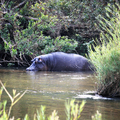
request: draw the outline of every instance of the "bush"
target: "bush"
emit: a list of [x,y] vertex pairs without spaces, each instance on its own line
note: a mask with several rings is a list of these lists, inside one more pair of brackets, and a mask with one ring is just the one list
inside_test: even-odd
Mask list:
[[32,33],[29,33],[29,30],[23,30],[21,33],[20,30],[18,36],[16,36],[16,39],[17,47],[20,51],[21,54],[24,54],[25,53],[31,56],[31,57],[33,56],[37,56],[41,54],[46,54],[51,52],[60,51],[67,52],[71,52],[75,51],[76,46],[77,48],[77,43],[76,41],[72,39],[68,39],[68,38],[64,36],[62,37],[57,37],[54,39],[49,36],[44,36],[42,32],[41,33],[41,34],[36,31],[35,32],[33,27],[32,26],[33,31],[31,30]]
[[[0,36],[1,38],[4,42],[6,51],[8,50],[11,56],[10,61],[14,61],[16,63],[23,65],[22,63],[26,63],[27,66],[29,62],[25,56],[28,55],[32,56],[32,57],[37,55],[55,51],[57,51],[72,52],[76,50],[77,53],[84,55],[87,53],[87,48],[85,44],[91,41],[91,38],[94,37],[99,36],[99,32],[96,28],[94,24],[96,22],[96,18],[94,18],[100,14],[104,14],[105,12],[104,8],[105,8],[107,2],[105,1],[101,2],[98,0],[88,0],[84,1],[74,0],[73,1],[69,0],[47,0],[37,1],[29,0],[29,2],[25,0],[21,2],[21,0],[16,2],[11,0],[12,1],[5,2],[7,1],[1,1],[0,16],[0,31],[1,35]],[[61,45],[56,45],[55,41],[56,41]],[[81,38],[76,37],[76,34],[80,36]],[[22,55],[25,59],[23,60]],[[73,43],[73,48],[72,46]]]
[[100,44],[96,46],[94,46],[94,50],[96,51],[91,50],[90,49],[89,54],[91,61],[95,67],[96,71],[98,87],[98,89],[97,93],[103,96],[111,97],[120,96],[120,59],[120,21],[120,15],[119,11],[120,7],[118,4],[116,8],[116,6],[112,6],[108,5],[107,9],[106,7],[107,12],[106,14],[106,18],[105,18],[101,16],[98,20],[100,21],[99,24],[101,27],[102,25],[102,30],[104,30],[104,32],[102,32]]
[[[14,33],[14,35],[13,39],[11,39],[11,35],[9,32],[8,27],[12,26],[8,24],[3,28],[2,33],[2,37],[5,41],[5,49],[10,51],[11,54],[14,59],[19,59],[15,56],[21,56],[19,57],[20,59],[22,55],[26,54],[32,57],[35,56],[42,54],[46,54],[47,53],[56,51],[71,52],[75,51],[76,46],[77,48],[77,43],[75,40],[71,39],[70,40],[67,36],[63,36],[61,37],[59,33],[56,37],[57,32],[61,32],[59,31],[61,30],[57,28],[60,27],[61,27],[61,24],[58,24],[58,16],[51,13],[52,14],[48,14],[49,10],[49,4],[42,2],[38,3],[36,2],[33,6],[32,4],[28,13],[30,16],[30,13],[32,17],[37,17],[35,18],[38,19],[34,21],[34,18],[32,20],[32,18],[26,23],[28,24],[27,28],[23,28],[25,27],[20,24],[24,25],[25,19],[19,15],[16,13],[15,15],[12,11],[11,13],[11,17],[9,18],[8,12],[7,14],[6,12],[5,18],[9,20],[10,19],[12,24],[13,26],[11,27],[15,28],[12,34]],[[20,14],[26,15],[25,14],[24,10],[26,10],[28,5],[28,3],[27,2],[26,5],[20,10]],[[18,15],[19,16],[19,20],[18,17]],[[56,27],[57,24],[58,27]],[[59,30],[57,31],[56,29],[57,29]],[[7,38],[7,42],[6,40]]]

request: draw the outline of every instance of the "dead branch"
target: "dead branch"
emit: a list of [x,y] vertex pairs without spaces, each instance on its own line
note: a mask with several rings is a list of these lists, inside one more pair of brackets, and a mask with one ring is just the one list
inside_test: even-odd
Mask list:
[[9,44],[8,43],[5,39],[1,37],[4,43],[8,45],[9,45],[10,48],[12,48],[12,46],[13,45]]
[[12,61],[3,60],[5,61],[0,61],[0,64],[5,63],[14,63],[12,64],[17,63],[23,65],[21,66],[28,65],[26,66],[31,65],[26,62],[18,61],[17,60],[15,61],[10,60]]
[[[38,21],[40,19],[36,18],[25,16],[18,14],[16,15],[19,17],[23,17],[29,20],[33,20]],[[2,15],[3,14],[9,13],[5,11],[4,12],[1,11]],[[3,19],[5,20],[4,17]]]
[[12,10],[16,10],[15,9],[20,7],[20,6],[24,4],[29,0],[26,0],[17,5],[13,8],[12,9]]
[[17,16],[19,17],[23,17],[29,20],[33,20],[38,21],[40,19],[31,17],[25,16],[23,16],[18,14]]

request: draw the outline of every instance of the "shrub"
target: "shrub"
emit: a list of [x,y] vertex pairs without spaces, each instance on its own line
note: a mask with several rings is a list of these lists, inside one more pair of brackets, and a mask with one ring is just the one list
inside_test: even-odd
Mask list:
[[97,20],[101,21],[99,22],[102,27],[102,30],[103,28],[104,32],[102,32],[100,44],[96,46],[94,46],[94,50],[96,51],[90,50],[89,54],[91,61],[95,67],[96,71],[98,87],[98,89],[97,93],[104,96],[111,97],[120,96],[120,59],[120,21],[120,14],[118,10],[120,9],[120,7],[118,4],[117,8],[114,6],[110,6],[110,5],[105,9],[109,12],[106,13],[106,18],[102,17],[102,16]]
[[21,33],[20,30],[18,36],[16,36],[16,39],[17,47],[20,51],[21,54],[27,54],[31,56],[36,56],[42,54],[44,54],[57,51],[70,52],[74,51],[77,46],[77,42],[76,41],[72,39],[68,39],[68,38],[64,36],[62,37],[58,37],[54,39],[49,36],[44,36],[41,31],[41,34],[36,31],[35,33],[34,28],[33,29],[32,27],[33,31],[31,30],[32,33],[29,33],[29,30],[23,30]]
[[[54,36],[54,32],[55,32],[54,28],[58,21],[57,16],[50,14],[48,14],[49,10],[50,9],[45,9],[48,7],[47,3],[41,2],[39,3],[37,3],[31,6],[31,15],[38,18],[38,20],[36,21],[30,20],[27,28],[22,30],[16,30],[15,35],[15,40],[17,45],[17,49],[19,49],[21,55],[24,54],[26,54],[32,56],[36,56],[41,54],[45,54],[51,52],[58,51],[69,52],[74,51],[77,46],[77,42],[76,41],[72,39],[67,39],[69,38],[64,36],[62,37],[60,36],[56,37]],[[47,33],[48,31],[49,33],[49,34]],[[53,38],[52,36],[53,33]]]
[[[99,2],[99,0],[94,0],[88,1],[90,0],[82,1],[76,0],[70,1],[72,0],[47,0],[37,1],[29,0],[29,2],[25,0],[23,1],[18,1],[16,2],[12,1],[8,1],[6,4],[6,1],[1,1],[0,16],[0,29],[1,37],[5,44],[5,47],[6,51],[8,50],[11,56],[10,60],[16,62],[18,61],[18,65],[21,61],[21,66],[23,62],[24,63],[28,64],[29,59],[27,63],[27,57],[25,62],[22,57],[23,56],[27,55],[34,56],[40,54],[56,51],[72,52],[77,49],[77,53],[84,55],[87,51],[87,48],[85,44],[91,40],[90,38],[95,36],[99,34],[100,33],[96,32],[94,24],[96,20],[95,17],[99,15],[100,14],[104,14],[104,6],[106,6],[107,1]],[[60,45],[55,46],[55,41],[59,41],[58,42]],[[76,38],[76,34],[80,35],[81,39]],[[73,48],[72,46],[73,43]]]

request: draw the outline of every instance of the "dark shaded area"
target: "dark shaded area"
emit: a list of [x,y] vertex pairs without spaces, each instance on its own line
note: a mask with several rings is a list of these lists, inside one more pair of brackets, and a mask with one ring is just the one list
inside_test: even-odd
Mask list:
[[113,78],[108,77],[110,78],[106,78],[105,82],[107,82],[103,85],[101,85],[97,91],[97,94],[102,96],[105,97],[113,98],[114,97],[120,97],[120,78],[119,74],[115,73],[117,74],[114,74],[114,78],[112,77]]
[[15,59],[13,59],[9,50],[5,50],[4,47],[4,40],[3,42],[2,38],[0,38],[0,65],[3,67],[12,66],[16,67],[29,66],[31,62],[31,60],[32,58],[28,55],[25,54],[20,57],[19,53],[19,49],[18,51],[18,54],[17,54]]

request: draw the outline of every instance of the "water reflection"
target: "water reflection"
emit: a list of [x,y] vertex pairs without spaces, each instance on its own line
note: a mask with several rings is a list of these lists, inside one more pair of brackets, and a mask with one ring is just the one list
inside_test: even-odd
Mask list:
[[[95,81],[93,76],[92,73],[76,72],[50,72],[46,71],[42,72],[35,72],[22,70],[10,69],[0,69],[0,79],[5,83],[6,81],[6,86],[8,90],[12,93],[12,88],[17,89],[18,92],[22,92],[27,89],[28,91],[22,99],[15,105],[13,109],[12,114],[16,118],[20,117],[20,119],[24,117],[27,112],[32,120],[33,116],[33,115],[36,111],[36,109],[39,109],[41,105],[45,105],[46,107],[46,115],[50,115],[53,110],[55,109],[57,110],[61,120],[65,120],[66,116],[65,115],[65,108],[64,106],[65,100],[74,98],[78,101],[82,101],[84,99],[88,100],[87,101],[87,102],[84,109],[82,113],[81,120],[91,120],[91,116],[98,110],[102,113],[104,119],[103,120],[107,119],[108,120],[118,119],[120,110],[120,104],[119,100],[115,99],[106,99],[99,96],[95,96],[94,94],[95,88]],[[10,102],[7,96],[4,91],[3,98],[4,99],[8,99],[8,104],[10,104]]]

